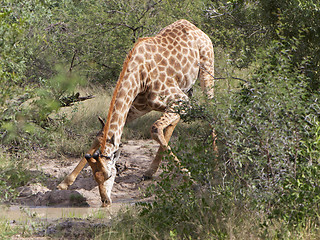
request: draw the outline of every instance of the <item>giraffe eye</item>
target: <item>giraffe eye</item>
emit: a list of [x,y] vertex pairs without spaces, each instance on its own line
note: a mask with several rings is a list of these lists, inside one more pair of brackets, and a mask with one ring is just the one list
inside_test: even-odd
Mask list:
[[100,155],[100,150],[99,149],[91,156],[95,159],[98,160],[98,159]]
[[89,153],[85,154],[85,157],[87,161],[90,160],[91,156],[92,158],[91,154],[87,154]]

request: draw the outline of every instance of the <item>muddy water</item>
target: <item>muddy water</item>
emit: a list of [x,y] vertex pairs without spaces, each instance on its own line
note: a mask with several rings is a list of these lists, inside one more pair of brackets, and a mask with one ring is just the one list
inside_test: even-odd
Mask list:
[[135,204],[134,200],[128,200],[122,201],[114,202],[111,206],[104,208],[98,206],[82,207],[34,207],[14,205],[8,206],[4,205],[0,205],[0,219],[5,219],[11,221],[25,221],[31,218],[36,218],[40,219],[53,220],[59,219],[74,218],[86,219],[91,217],[94,218],[100,218],[109,219],[115,214],[122,209],[124,209],[128,206]]

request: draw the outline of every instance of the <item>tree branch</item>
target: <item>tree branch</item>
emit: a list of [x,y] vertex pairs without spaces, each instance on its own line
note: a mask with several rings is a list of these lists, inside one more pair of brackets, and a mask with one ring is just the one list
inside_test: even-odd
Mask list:
[[70,74],[71,73],[74,66],[74,64],[73,66],[74,62],[77,52],[77,50],[75,50],[73,55],[69,70]]
[[[215,80],[228,79],[223,77],[217,78],[215,77],[208,71],[199,63],[198,65],[202,70],[206,72]],[[235,77],[233,77],[231,76],[230,78],[242,81],[248,83],[246,84],[250,84],[250,82],[244,79],[239,78]]]

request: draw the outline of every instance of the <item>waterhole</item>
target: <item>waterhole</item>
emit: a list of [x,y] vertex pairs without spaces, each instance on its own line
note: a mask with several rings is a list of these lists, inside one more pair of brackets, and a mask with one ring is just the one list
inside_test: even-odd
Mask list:
[[5,219],[13,222],[17,221],[18,222],[25,221],[31,218],[34,218],[50,220],[73,218],[83,219],[92,218],[98,219],[100,218],[109,219],[113,215],[120,211],[121,209],[125,209],[126,207],[134,205],[135,201],[130,199],[126,199],[128,200],[114,202],[111,206],[102,208],[98,206],[82,207],[51,207],[43,206],[37,207],[17,205],[0,205],[0,219]]

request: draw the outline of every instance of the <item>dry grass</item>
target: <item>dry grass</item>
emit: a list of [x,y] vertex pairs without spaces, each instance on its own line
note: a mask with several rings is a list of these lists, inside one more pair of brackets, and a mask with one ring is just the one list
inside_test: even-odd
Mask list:
[[56,154],[74,155],[78,156],[84,153],[90,146],[94,137],[102,127],[98,119],[99,115],[103,118],[107,117],[107,113],[112,94],[112,90],[106,90],[101,87],[90,86],[92,87],[82,88],[78,90],[82,96],[89,95],[94,95],[95,98],[78,103],[71,107],[62,108],[54,117],[62,120],[58,121],[55,121],[58,129],[53,134],[53,142],[51,148]]

